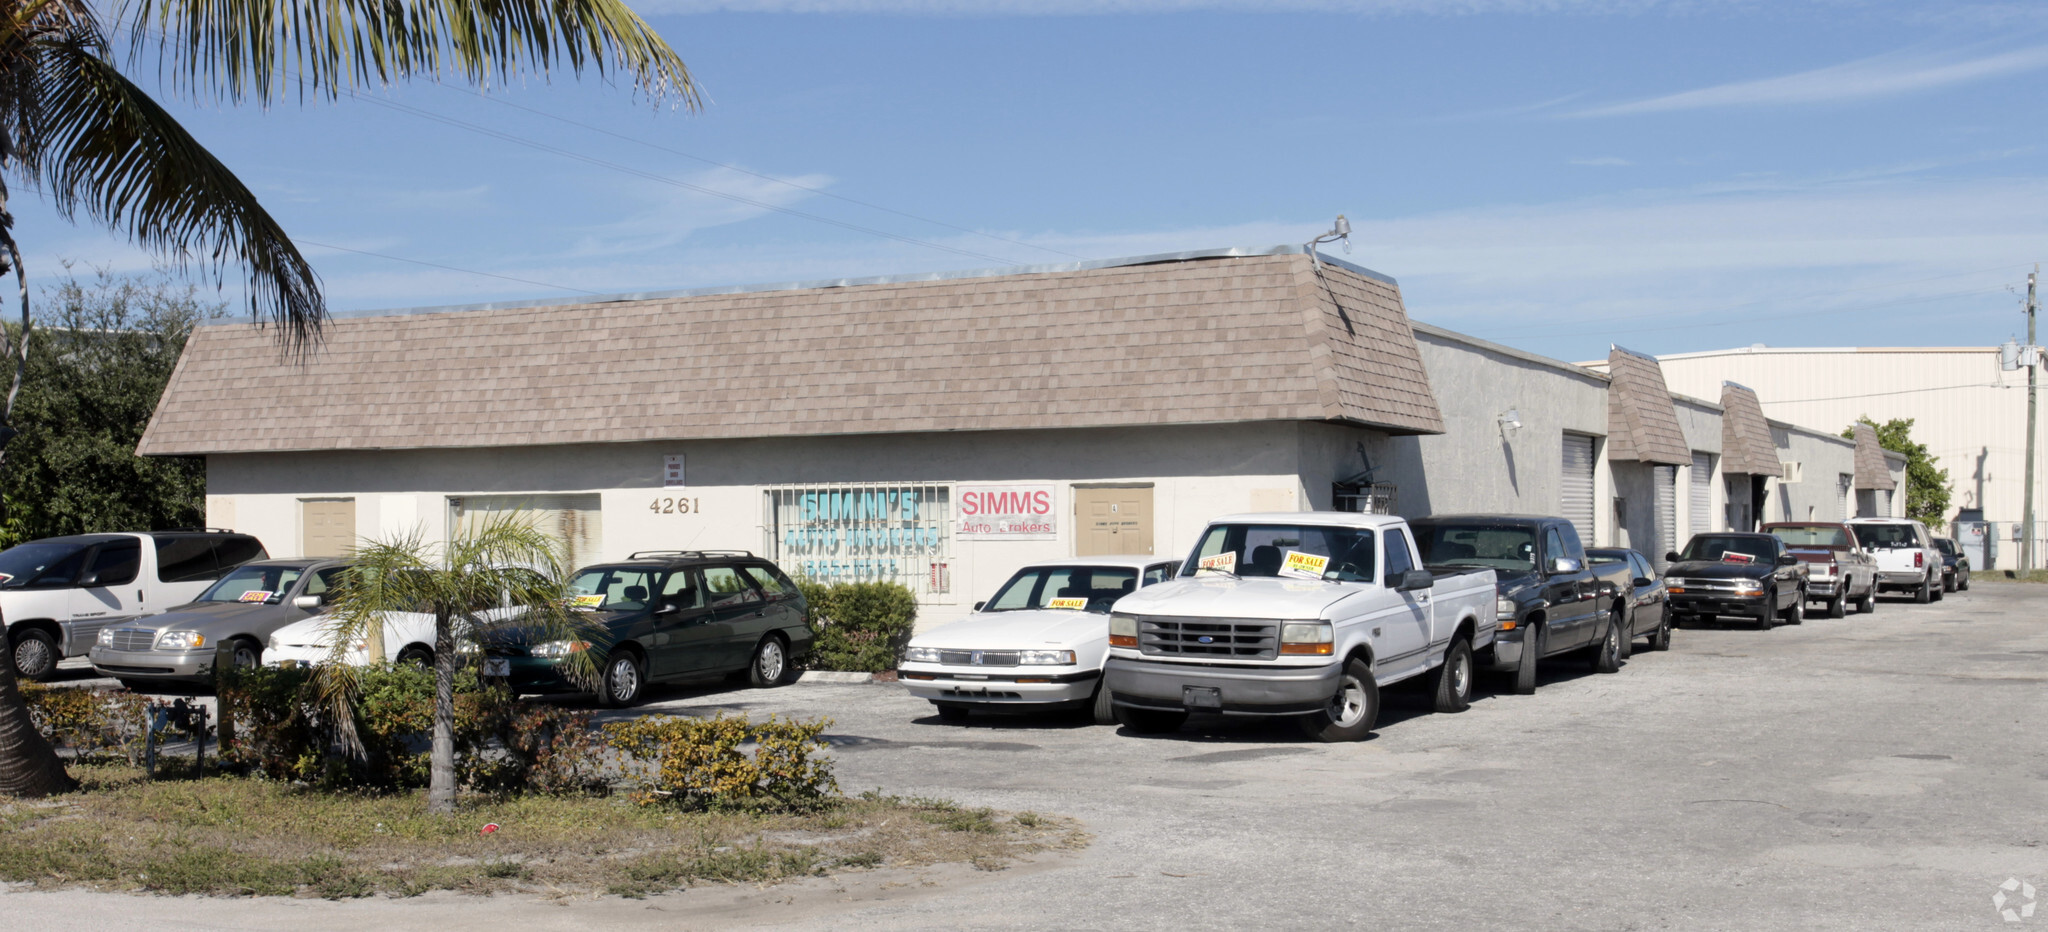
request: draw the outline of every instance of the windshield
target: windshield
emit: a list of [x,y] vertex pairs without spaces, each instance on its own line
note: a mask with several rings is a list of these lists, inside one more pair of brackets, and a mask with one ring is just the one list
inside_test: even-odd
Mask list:
[[1829,525],[1803,525],[1799,526],[1779,526],[1768,528],[1769,532],[1791,547],[1812,547],[1847,548],[1849,544],[1847,533],[1841,527]]
[[1700,536],[1693,539],[1681,555],[1682,561],[1721,561],[1729,554],[1751,558],[1747,560],[1737,559],[1729,562],[1770,562],[1776,558],[1775,549],[1768,539],[1749,536]]
[[1205,564],[1246,577],[1273,577],[1280,576],[1353,582],[1372,582],[1376,575],[1376,534],[1370,529],[1318,526],[1229,524],[1210,526],[1182,571],[1182,575],[1197,575]]
[[1053,608],[1108,613],[1114,601],[1137,588],[1137,569],[1110,567],[1028,567],[1015,574],[982,610],[993,612]]
[[574,608],[613,611],[631,611],[647,608],[651,571],[638,567],[591,567],[578,572],[568,589]]
[[0,587],[17,588],[29,585],[66,585],[75,578],[82,565],[84,554],[89,545],[77,543],[46,543],[32,542],[15,546],[0,553]]
[[1528,528],[1490,525],[1431,525],[1417,529],[1424,565],[1484,567],[1515,572],[1532,572],[1536,569],[1534,531]]
[[1920,545],[1914,527],[1908,524],[1861,524],[1856,526],[1856,534],[1866,547],[1890,549],[1901,548],[1910,548],[1917,549]]
[[278,603],[303,573],[303,567],[253,564],[239,567],[213,585],[195,601],[202,602],[255,602]]

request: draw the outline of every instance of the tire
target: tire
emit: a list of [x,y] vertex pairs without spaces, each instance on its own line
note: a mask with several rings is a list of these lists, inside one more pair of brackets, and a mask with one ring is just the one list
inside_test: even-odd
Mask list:
[[230,662],[234,668],[245,670],[262,666],[262,646],[254,641],[244,638],[239,638],[229,643]]
[[1871,587],[1858,602],[1858,614],[1869,614],[1874,612],[1876,607],[1877,591],[1875,580],[1874,579]]
[[1936,584],[1931,584],[1930,599],[1935,602],[1942,601],[1945,597],[1946,589],[1944,585]]
[[1099,680],[1091,706],[1091,717],[1093,724],[1106,726],[1118,724],[1111,691],[1106,688],[1106,684]]
[[1957,584],[1957,591],[1967,591],[1969,587],[1969,575],[1968,571],[1962,571]]
[[10,639],[10,657],[18,678],[44,683],[53,677],[59,658],[59,652],[55,639],[48,633],[39,629],[26,628],[13,633]]
[[1605,674],[1618,672],[1621,668],[1622,629],[1620,619],[1611,616],[1601,641],[1592,647],[1587,655],[1589,663],[1594,672]]
[[966,706],[946,704],[948,705],[937,705],[937,713],[942,722],[953,724],[964,724],[970,719],[970,711]]
[[750,684],[757,688],[770,688],[786,684],[789,680],[790,666],[786,647],[779,637],[772,635],[764,638],[757,647],[750,662],[748,674]]
[[1470,706],[1473,672],[1473,654],[1469,639],[1459,636],[1448,646],[1443,663],[1430,674],[1434,711],[1441,713],[1456,713],[1466,711]]
[[608,656],[601,680],[598,695],[599,705],[611,708],[624,708],[638,704],[645,693],[645,661],[637,652],[630,649],[622,649]]
[[1620,634],[1620,641],[1617,656],[1619,661],[1625,662],[1632,656],[1635,637],[1633,629],[1633,619],[1624,615],[1618,623]]
[[1541,624],[1530,628],[1524,639],[1523,650],[1514,673],[1512,690],[1515,695],[1533,695],[1537,690],[1538,670],[1545,641]]
[[1953,592],[1957,590],[1957,585],[1955,576],[1945,572],[1943,576],[1942,591],[1945,593]]
[[1134,733],[1145,734],[1158,734],[1176,732],[1185,722],[1188,716],[1187,711],[1170,711],[1117,706],[1115,710],[1116,720]]
[[1648,649],[1652,651],[1668,651],[1671,645],[1673,626],[1672,618],[1667,611],[1658,628],[1651,633],[1648,643]]
[[434,665],[434,658],[431,650],[420,646],[409,646],[401,651],[394,662],[399,665],[413,665],[431,669]]
[[1914,591],[1913,601],[1918,604],[1927,604],[1932,601],[1931,591],[1933,587],[1930,580],[1924,579]]
[[1791,605],[1783,612],[1782,619],[1786,625],[1801,625],[1804,618],[1804,607],[1806,600],[1806,593],[1802,590],[1797,593]]
[[1773,619],[1779,611],[1775,608],[1777,597],[1774,590],[1768,597],[1765,607],[1761,608],[1755,621],[1756,630],[1769,631],[1773,625]]
[[1828,602],[1827,617],[1837,619],[1845,617],[1847,613],[1848,603],[1847,587],[1845,583],[1841,592]]
[[1324,709],[1299,719],[1304,733],[1313,739],[1329,743],[1361,740],[1369,736],[1376,721],[1379,708],[1379,692],[1370,665],[1357,656],[1346,661],[1340,674],[1338,689]]

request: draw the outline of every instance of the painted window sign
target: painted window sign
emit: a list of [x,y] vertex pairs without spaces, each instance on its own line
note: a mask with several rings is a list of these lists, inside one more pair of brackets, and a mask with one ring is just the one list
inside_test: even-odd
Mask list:
[[1054,539],[1058,536],[1055,485],[1044,484],[963,485],[957,487],[959,506],[955,532],[961,539],[994,539],[999,540]]
[[951,560],[951,490],[943,485],[919,483],[775,487],[765,490],[765,534],[771,558],[793,573],[828,582],[894,580],[926,594],[941,594],[949,590],[949,572],[941,568]]

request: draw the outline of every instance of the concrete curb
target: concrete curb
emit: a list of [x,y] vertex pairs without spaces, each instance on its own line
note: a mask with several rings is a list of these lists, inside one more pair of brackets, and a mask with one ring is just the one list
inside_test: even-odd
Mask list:
[[823,671],[807,671],[802,673],[798,681],[804,683],[847,684],[859,684],[889,682],[895,682],[894,673],[877,674],[861,672]]

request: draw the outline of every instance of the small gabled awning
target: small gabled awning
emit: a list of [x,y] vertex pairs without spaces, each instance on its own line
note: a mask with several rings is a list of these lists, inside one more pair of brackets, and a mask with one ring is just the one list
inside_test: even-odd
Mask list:
[[1854,425],[1853,432],[1856,445],[1855,458],[1854,488],[1859,490],[1894,489],[1894,484],[1891,478],[1885,451],[1881,446],[1875,430],[1870,424],[1859,422]]
[[1610,377],[1608,459],[1619,462],[1635,461],[1664,465],[1688,465],[1692,463],[1691,449],[1678,419],[1672,397],[1657,359],[1612,345],[1607,372]]
[[1765,417],[1758,397],[1753,390],[1737,383],[1724,381],[1721,402],[1723,409],[1723,474],[1741,473],[1756,476],[1782,476],[1783,469],[1768,421]]

